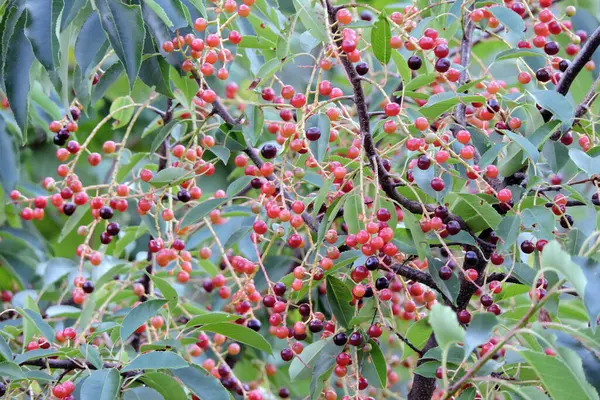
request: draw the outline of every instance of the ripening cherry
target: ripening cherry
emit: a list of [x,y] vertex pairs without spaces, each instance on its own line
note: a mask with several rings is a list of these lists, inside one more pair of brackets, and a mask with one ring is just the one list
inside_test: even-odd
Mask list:
[[384,110],[385,114],[389,117],[397,116],[400,112],[400,105],[396,103],[392,102],[389,103],[384,106]]
[[429,125],[429,123],[427,119],[423,117],[419,117],[415,120],[414,124],[417,129],[421,131],[424,131],[428,129]]
[[343,25],[346,25],[351,23],[353,18],[351,12],[345,8],[341,8],[343,9],[338,10],[336,14],[336,18],[339,23]]
[[463,130],[459,130],[456,135],[456,139],[461,143],[463,144],[467,144],[470,140],[471,139],[471,135],[469,131]]
[[476,23],[480,21],[484,18],[484,14],[482,10],[480,9],[476,9],[472,11],[470,15],[471,19]]
[[528,84],[531,80],[531,75],[527,72],[523,71],[518,74],[518,79],[519,83],[524,84]]
[[512,194],[510,190],[508,189],[503,189],[499,191],[498,190],[497,196],[498,200],[504,203],[505,203],[509,202],[512,198]]

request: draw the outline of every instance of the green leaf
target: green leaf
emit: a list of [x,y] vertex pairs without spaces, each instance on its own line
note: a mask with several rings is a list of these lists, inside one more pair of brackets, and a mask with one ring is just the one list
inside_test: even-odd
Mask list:
[[407,62],[400,52],[396,51],[392,51],[391,56],[397,68],[403,83],[406,84],[411,80],[411,71],[408,66]]
[[520,350],[519,355],[523,357],[529,364],[539,377],[552,399],[598,399],[598,394],[592,386],[584,379],[576,374],[559,356],[551,356],[530,350]]
[[83,383],[81,390],[80,397],[81,400],[113,400],[118,398],[121,382],[121,377],[118,370],[114,368],[109,369],[97,370],[91,372],[91,373]]
[[371,33],[371,43],[374,55],[382,64],[386,65],[390,60],[392,54],[392,50],[390,42],[391,36],[391,29],[390,24],[384,10],[379,16],[377,20],[374,24]]
[[[60,30],[62,31],[75,19],[82,9],[84,9],[88,1],[89,0],[64,0],[64,6],[62,11],[62,15],[60,25]],[[90,14],[94,16],[94,13]]]
[[431,73],[429,74],[422,74],[411,80],[405,85],[404,89],[407,91],[412,91],[427,85],[435,81],[437,74],[435,73]]
[[195,394],[202,399],[219,400],[229,400],[230,398],[229,392],[221,385],[221,383],[208,372],[198,365],[192,364],[191,366],[171,371],[173,375],[179,379],[184,384]]
[[593,174],[592,175],[600,173],[600,157],[598,157],[598,161],[596,161],[596,157],[591,157],[581,150],[576,148],[571,148],[568,152],[571,160],[581,169],[589,174]]
[[541,126],[534,132],[528,137],[530,142],[534,144],[539,150],[542,146],[550,137],[554,132],[556,128],[560,125],[560,121],[555,120],[551,120]]
[[90,362],[98,369],[103,369],[103,361],[101,356],[96,346],[83,343],[80,347],[80,351],[84,359]]
[[573,286],[576,290],[580,297],[584,297],[587,280],[580,266],[573,262],[570,255],[562,249],[560,245],[556,240],[552,240],[544,247],[544,251],[542,253],[542,270],[553,270],[563,275]]
[[172,120],[167,124],[162,127],[159,132],[155,136],[152,142],[151,148],[150,152],[155,152],[167,138],[171,132],[178,131],[182,129],[186,129],[187,127],[186,123],[176,120]]
[[9,361],[13,359],[12,351],[11,350],[8,344],[2,335],[0,335],[0,355],[4,360]]
[[159,392],[165,399],[174,400],[187,400],[188,398],[180,383],[169,375],[159,372],[146,372],[140,376],[140,380],[145,384]]
[[387,382],[387,363],[383,353],[377,343],[371,338],[368,343],[371,344],[372,349],[366,360],[363,361],[362,370],[363,375],[368,381],[372,385],[377,388],[382,389],[386,388]]
[[200,315],[192,318],[186,325],[186,329],[198,326],[215,323],[235,321],[235,320],[239,319],[239,315],[234,314],[230,314],[222,312],[207,312],[206,314]]
[[496,230],[496,235],[502,240],[497,246],[497,251],[500,252],[507,250],[512,247],[517,240],[519,235],[521,226],[521,220],[520,216],[516,215],[505,215]]
[[34,60],[34,55],[28,40],[25,35],[25,29],[26,13],[22,13],[14,28],[14,32],[6,44],[6,55],[4,60],[3,77],[6,90],[6,95],[15,119],[22,133],[24,142],[26,140],[26,135],[28,119],[29,105],[29,100],[28,95],[30,87],[30,70]]
[[76,318],[80,315],[82,309],[72,306],[59,304],[61,305],[55,305],[48,307],[45,311],[45,315],[50,318],[61,316],[65,317]]
[[429,250],[427,242],[425,235],[420,227],[419,223],[414,215],[404,208],[402,207],[404,218],[403,222],[405,226],[409,229],[414,243],[418,252],[419,258],[424,259],[426,258]]
[[343,214],[343,218],[347,225],[349,234],[356,234],[360,229],[360,225],[358,217],[361,213],[361,207],[362,197],[359,192],[355,191],[352,194],[348,195],[344,205]]
[[138,163],[148,155],[148,153],[139,152],[141,153],[136,153],[132,155],[127,164],[120,167],[116,178],[117,182],[122,182]]
[[226,191],[227,197],[228,199],[232,199],[234,197],[240,192],[252,181],[253,177],[249,176],[242,176],[233,182],[229,185]]
[[18,178],[18,160],[16,156],[17,153],[12,139],[9,135],[4,119],[0,115],[0,183],[6,194],[13,190],[16,186]]
[[328,275],[326,279],[327,296],[332,312],[339,324],[348,329],[351,327],[350,322],[354,315],[354,308],[351,304],[353,296],[349,288],[339,279],[332,275]]
[[182,229],[183,228],[196,223],[200,221],[204,218],[213,210],[225,203],[228,199],[218,198],[213,198],[215,199],[210,199],[203,202],[198,205],[190,210],[183,218],[180,225]]
[[80,225],[81,221],[88,212],[90,207],[88,203],[84,205],[77,206],[77,207],[74,213],[68,218],[66,222],[63,226],[57,240],[59,244],[78,226]]
[[0,362],[0,376],[6,377],[10,377],[14,379],[21,379],[24,377],[24,373],[20,366],[13,362],[6,361],[4,362]]
[[167,304],[170,311],[172,312],[176,309],[179,297],[178,296],[177,291],[173,288],[169,282],[153,274],[147,274],[154,284],[160,291],[163,296],[168,302]]
[[29,309],[25,309],[17,308],[17,311],[25,318],[35,325],[38,331],[49,341],[53,341],[54,339],[55,333],[52,327],[40,316],[39,312]]
[[469,356],[472,351],[478,346],[488,342],[492,336],[493,331],[498,323],[498,321],[495,315],[486,311],[485,313],[478,313],[474,315],[466,331],[465,338],[465,359]]
[[155,46],[149,32],[147,32],[144,44],[144,54],[139,73],[139,77],[147,86],[154,87],[157,92],[171,98],[174,97],[170,87],[170,82],[169,78],[170,70],[168,62],[158,53],[158,49]]
[[497,143],[488,150],[481,156],[479,164],[480,168],[484,168],[491,164],[495,160],[505,147],[505,143]]
[[318,3],[313,6],[311,0],[293,0],[294,7],[299,16],[300,20],[308,32],[320,42],[328,42],[328,34],[326,29],[326,25],[323,19],[324,12],[322,7]]
[[149,181],[152,185],[156,187],[167,186],[172,186],[176,184],[180,181],[184,179],[184,177],[191,177],[190,171],[184,169],[179,167],[171,167],[163,170],[159,172]]
[[532,57],[545,57],[545,53],[542,51],[537,49],[515,48],[516,49],[511,49],[498,53],[495,58],[495,62],[505,60],[531,56]]
[[131,371],[141,369],[147,370],[164,369],[169,369],[169,370],[188,367],[188,364],[182,357],[175,353],[170,351],[153,351],[141,355],[132,360],[128,365],[121,369],[121,372]]
[[59,350],[50,348],[48,349],[39,349],[28,351],[22,354],[17,355],[14,361],[18,364],[20,364],[26,361],[46,357],[50,357],[59,354]]
[[594,323],[600,315],[600,300],[599,302],[600,291],[598,291],[598,284],[600,280],[600,263],[591,258],[583,257],[574,257],[573,260],[576,264],[580,266],[586,278],[586,283],[584,297],[584,304],[588,313],[591,331],[595,332],[598,324]]
[[132,389],[126,390],[123,394],[123,400],[163,400],[164,398],[159,392],[154,389],[146,387],[137,387]]
[[123,107],[129,106],[128,107],[116,112],[113,116],[114,121],[112,125],[114,130],[128,124],[132,117],[134,113],[134,107],[130,106],[135,104],[132,98],[128,96],[124,96],[116,99],[112,103],[109,111],[112,113],[119,109]]
[[25,29],[25,34],[29,40],[34,53],[36,57],[48,72],[54,71],[58,65],[59,51],[59,42],[56,33],[56,26],[58,21],[58,17],[63,7],[63,0],[26,0],[27,18],[27,23]]
[[444,349],[453,343],[463,342],[465,337],[465,332],[459,324],[456,313],[451,308],[437,303],[432,308],[429,317],[429,323],[432,328],[439,346]]
[[179,0],[144,0],[144,3],[147,4],[172,31],[185,27],[188,25],[183,7]]
[[111,45],[124,67],[130,84],[130,88],[132,88],[138,75],[142,60],[142,53],[144,45],[145,33],[145,29],[142,17],[140,5],[128,5],[116,0],[96,0],[95,2],[100,16],[102,28],[106,33]]
[[207,13],[204,2],[206,1],[204,0],[189,0],[189,1],[200,13],[203,17],[207,17]]
[[262,335],[245,326],[240,325],[233,323],[221,322],[204,325],[202,326],[201,330],[215,333],[219,333],[231,339],[258,349],[270,354],[272,350],[271,346]]
[[529,140],[519,135],[508,130],[502,130],[502,132],[521,147],[526,152],[528,156],[533,162],[537,162],[539,155],[539,153],[536,146],[532,144]]
[[150,318],[158,313],[162,306],[166,304],[167,300],[150,300],[140,304],[129,312],[124,319],[120,331],[120,337],[123,342]]
[[574,108],[570,101],[559,93],[552,90],[537,90],[530,93],[535,99],[538,105],[545,109],[551,111],[555,118],[563,122],[570,122],[574,115]]
[[252,105],[248,105],[245,112],[247,116],[247,118],[242,126],[242,130],[245,140],[253,146],[255,146],[257,142],[263,131],[264,123],[264,113],[261,107],[259,107]]
[[503,6],[495,6],[488,9],[500,22],[503,26],[515,34],[519,37],[522,37],[525,29],[525,25],[522,17],[511,9]]
[[488,227],[495,229],[503,218],[498,213],[487,201],[476,195],[464,193],[451,193],[445,198],[451,205],[452,211],[458,215],[464,218],[467,225],[476,231],[482,230],[482,228]]
[[324,114],[318,114],[316,118],[317,118],[317,125],[320,130],[321,134],[320,138],[315,142],[311,142],[310,146],[313,153],[318,162],[321,162],[327,158],[327,149],[329,145],[330,132],[331,126],[331,122],[328,117]]
[[485,97],[478,95],[472,95],[460,93],[456,94],[452,92],[443,92],[430,97],[425,105],[419,108],[419,112],[428,119],[432,119],[437,117],[451,108],[460,103],[485,102]]
[[339,347],[334,344],[331,338],[323,340],[318,340],[305,347],[300,355],[292,360],[289,369],[289,376],[292,382],[309,378],[312,375],[321,354],[325,353],[331,357],[335,357],[339,352]]
[[313,215],[316,217],[320,210],[325,200],[333,182],[333,178],[331,178],[325,181],[324,181],[315,198],[313,204]]
[[231,151],[226,147],[224,146],[216,145],[212,147],[211,146],[210,151],[213,153],[226,165],[228,162],[231,155]]
[[256,74],[256,76],[264,82],[268,81],[281,67],[282,65],[281,61],[276,58],[273,58],[264,63],[260,68]]

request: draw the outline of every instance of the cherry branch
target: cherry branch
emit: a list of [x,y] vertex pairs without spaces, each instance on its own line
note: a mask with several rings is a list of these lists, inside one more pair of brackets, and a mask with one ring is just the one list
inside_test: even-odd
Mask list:
[[[564,73],[561,79],[556,87],[556,91],[565,97],[574,81],[574,80],[584,67],[590,60],[596,50],[600,45],[600,27],[598,27],[587,40],[581,51],[580,51]],[[549,121],[552,117],[552,113],[548,110],[542,110],[542,116],[545,122]]]
[[[44,358],[36,358],[38,359],[27,360],[19,364],[20,365],[41,367],[43,369],[48,368],[53,369],[76,370],[86,370],[84,369],[97,370],[96,366],[88,361],[72,359],[64,360]],[[129,377],[138,375],[144,371],[142,370],[134,370],[120,373],[124,377]],[[112,368],[120,368],[119,364],[106,362],[103,364],[103,368],[107,369]]]
[[[213,109],[212,114],[218,114],[225,122],[233,127],[237,126],[241,124],[241,118],[235,119],[218,98],[212,103]],[[253,147],[247,144],[247,146],[243,151],[258,168],[262,167],[264,163],[258,154],[257,150]],[[311,231],[317,233],[319,229],[317,224],[313,217],[304,211],[301,215],[305,223]],[[204,89],[208,89],[207,85],[203,83],[198,71],[192,69],[192,74],[199,87]],[[291,203],[295,200],[293,196],[286,191],[280,183],[279,189],[287,203]],[[272,174],[265,177],[267,180],[276,182],[277,178]]]
[[452,300],[443,293],[443,292],[433,279],[430,274],[411,267],[404,264],[395,264],[391,266],[391,270],[398,275],[410,280],[426,285],[440,294],[446,304],[455,309]]
[[[469,15],[466,15],[464,19],[463,28],[463,35],[460,48],[460,63],[463,68],[460,73],[458,84],[460,86],[467,82],[469,75],[468,70],[468,66],[470,63],[471,53],[473,44],[472,37],[475,25]],[[461,102],[457,105],[456,118],[457,122],[462,126],[466,126],[466,105]],[[474,5],[470,5],[469,11],[473,9]]]

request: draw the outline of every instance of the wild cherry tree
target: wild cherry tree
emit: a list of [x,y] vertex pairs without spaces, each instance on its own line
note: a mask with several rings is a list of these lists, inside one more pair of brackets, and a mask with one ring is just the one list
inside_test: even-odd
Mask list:
[[0,7],[0,194],[0,290],[0,398],[104,400],[265,399],[599,399],[600,235],[600,148],[596,128],[600,32],[595,1],[573,4],[565,0],[446,1],[216,0],[5,0]]

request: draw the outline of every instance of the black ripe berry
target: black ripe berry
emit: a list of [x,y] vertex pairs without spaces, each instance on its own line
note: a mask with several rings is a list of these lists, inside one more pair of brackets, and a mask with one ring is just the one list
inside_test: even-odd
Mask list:
[[476,265],[478,261],[478,257],[475,251],[467,251],[465,254],[465,259],[464,257],[465,264],[467,264],[469,266],[474,266]]
[[255,319],[252,319],[247,322],[247,327],[251,329],[256,332],[258,332],[261,328],[261,323],[259,320]]
[[407,63],[410,69],[415,71],[421,68],[422,64],[422,60],[419,56],[415,55],[413,55],[408,58]]
[[107,220],[112,218],[114,214],[113,209],[107,206],[104,206],[100,209],[99,214],[102,219],[103,219]]
[[90,281],[85,281],[82,286],[83,291],[88,294],[93,292],[94,290],[94,286],[92,282]]
[[317,141],[321,136],[321,132],[319,128],[317,127],[311,127],[306,130],[306,136],[309,141]]
[[73,203],[65,203],[63,207],[63,211],[65,215],[70,216],[74,213],[76,209],[76,205]]
[[355,67],[356,71],[359,75],[363,76],[367,74],[369,70],[369,67],[367,63],[365,62],[359,62]]
[[536,71],[536,79],[541,82],[544,83],[549,81],[551,77],[550,74],[547,69],[543,68],[541,68]]
[[347,343],[348,339],[347,335],[345,333],[341,332],[334,335],[333,340],[334,344],[335,344],[338,346],[343,346]]
[[261,149],[261,155],[266,159],[272,159],[276,157],[277,153],[277,148],[274,144],[266,143]]
[[450,69],[451,63],[449,59],[445,58],[441,58],[436,61],[435,66],[436,71],[442,73],[446,72]]
[[376,256],[371,256],[367,258],[365,262],[365,266],[368,270],[373,271],[378,269],[379,267],[379,261]]
[[178,200],[184,203],[186,203],[190,201],[191,200],[191,196],[189,192],[185,189],[181,189],[178,193],[177,196]]

